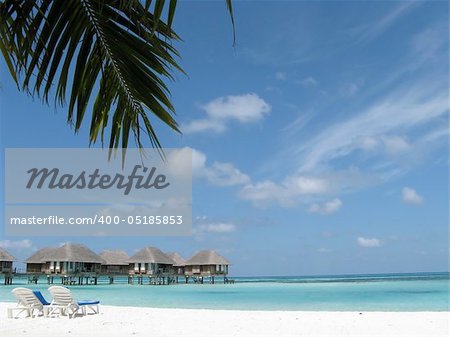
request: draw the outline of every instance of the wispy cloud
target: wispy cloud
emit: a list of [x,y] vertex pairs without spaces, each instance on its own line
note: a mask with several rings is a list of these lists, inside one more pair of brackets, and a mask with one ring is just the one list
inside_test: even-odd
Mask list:
[[326,202],[322,204],[315,203],[310,205],[308,209],[308,211],[312,213],[323,214],[331,214],[336,212],[341,208],[343,203],[342,202],[338,197],[334,199]]
[[376,21],[373,21],[364,26],[358,27],[355,31],[359,36],[357,40],[359,42],[367,42],[376,38],[384,33],[403,17],[412,9],[420,4],[419,2],[415,1],[404,1],[380,18],[377,18]]
[[214,119],[199,119],[191,121],[187,124],[181,126],[182,131],[187,134],[207,132],[223,133],[227,129],[225,122],[220,120]]
[[443,22],[437,22],[433,25],[429,27],[415,36],[412,40],[410,44],[412,49],[419,59],[424,60],[428,60],[432,59],[441,52],[444,51],[444,52],[448,50],[448,40],[445,39],[448,33],[448,22],[447,20]]
[[263,99],[256,94],[255,93],[234,96],[220,97],[213,100],[201,107],[206,114],[206,118],[199,119],[191,121],[189,123],[182,125],[181,129],[185,133],[196,133],[208,131],[213,131],[219,133],[226,131],[229,123],[234,121],[242,124],[247,123],[253,123],[262,119],[271,111],[271,106]]
[[246,184],[250,182],[249,176],[243,173],[232,164],[230,163],[215,162],[209,167],[205,167],[203,173],[209,182],[214,185],[221,186],[231,186],[242,185]]
[[33,248],[33,244],[31,240],[27,239],[22,239],[24,240],[4,240],[0,241],[0,247],[4,248],[5,249],[15,249],[24,250],[31,249]]
[[383,135],[369,136],[363,136],[354,140],[354,146],[362,150],[372,152],[376,151],[380,151],[384,152],[388,154],[398,154],[410,150],[412,145],[408,141],[405,137],[397,135]]
[[[283,143],[281,154],[273,157],[264,165],[273,169],[281,165],[284,169],[280,178],[254,180],[231,164],[206,164],[204,157],[200,170],[209,182],[216,185],[240,186],[239,197],[259,207],[275,204],[285,207],[293,207],[300,204],[309,205],[308,211],[323,214],[330,214],[342,207],[342,203],[339,198],[342,194],[385,182],[408,172],[410,161],[418,162],[422,159],[418,153],[435,145],[430,142],[441,142],[448,134],[448,128],[441,127],[448,113],[448,79],[440,72],[429,72],[422,70],[423,58],[433,58],[431,54],[421,55],[418,60],[414,54],[427,43],[420,33],[412,38],[411,48],[399,70],[392,74],[387,72],[385,84],[370,83],[369,77],[361,76],[349,84],[344,96],[337,85],[336,95],[329,95],[334,99],[338,98],[343,101],[331,106],[339,106],[337,111],[326,111],[327,104],[302,107],[298,119],[282,129]],[[407,4],[394,10],[377,30],[379,35],[410,8]],[[435,44],[442,45],[435,37],[443,35],[441,29],[430,28],[431,32],[424,35],[433,37]],[[307,77],[302,80],[305,86],[314,86],[319,84],[315,78]],[[321,119],[320,124],[316,116],[331,115],[330,120]],[[209,114],[207,120],[215,120],[215,114]],[[215,179],[223,173],[228,179]],[[274,75],[282,80],[285,74]],[[364,84],[364,92],[358,92]],[[263,112],[256,116],[265,116]],[[435,47],[436,52],[442,49]]]
[[236,227],[234,224],[230,223],[211,223],[209,224],[203,224],[196,227],[196,230],[201,232],[214,233],[231,233],[236,231]]
[[[420,160],[419,152],[430,148],[433,142],[439,141],[448,135],[448,128],[436,127],[448,114],[448,102],[447,79],[437,74],[420,71],[414,74],[419,64],[416,58],[411,58],[386,86],[375,87],[371,93],[355,100],[358,104],[344,104],[339,115],[346,119],[333,119],[332,123],[319,128],[312,136],[303,130],[306,124],[315,122],[312,112],[299,114],[299,118],[283,129],[284,142],[282,155],[272,160],[278,163],[265,165],[274,168],[277,164],[294,169],[278,180],[270,179],[255,181],[232,166],[225,168],[220,165],[207,166],[216,173],[209,175],[209,181],[213,183],[215,175],[222,170],[227,174],[234,172],[232,184],[242,186],[238,194],[240,198],[250,201],[254,206],[263,207],[272,204],[277,204],[283,207],[293,207],[303,203],[310,204],[309,211],[324,214],[340,207],[338,201],[327,205],[331,196],[340,201],[339,195],[386,181],[404,174],[409,170],[409,160],[416,161]],[[411,51],[412,55],[425,41],[415,36]],[[318,81],[312,77],[307,77],[303,79],[305,86],[317,85]],[[358,88],[348,88],[348,95],[359,96]],[[362,86],[366,81],[357,81],[356,86]],[[399,9],[398,16],[403,11]]]
[[402,200],[406,203],[416,205],[421,205],[423,202],[423,197],[418,194],[417,191],[412,188],[408,187],[404,187],[402,190]]
[[363,78],[359,78],[355,80],[348,83],[346,83],[342,86],[340,90],[340,94],[345,97],[351,97],[357,94],[363,86],[365,82]]
[[[328,163],[332,160],[348,155],[355,150],[354,143],[359,139],[381,138],[383,141],[383,135],[394,134],[398,132],[405,132],[413,128],[430,122],[448,114],[448,102],[446,88],[442,82],[437,81],[433,85],[424,80],[415,85],[400,89],[373,103],[346,121],[340,122],[328,127],[301,147],[293,150],[300,160],[300,171],[310,171],[321,165]],[[407,145],[399,138],[384,138],[384,143],[388,148],[396,150]]]
[[310,87],[314,87],[318,85],[319,83],[319,81],[315,78],[311,76],[304,78],[298,81],[302,86],[306,88]]
[[195,219],[195,224],[192,231],[195,239],[199,241],[203,241],[208,237],[215,236],[224,238],[237,231],[237,227],[234,223],[227,221],[214,221],[204,215],[202,216],[197,216]]
[[286,73],[282,72],[276,72],[275,74],[275,78],[280,81],[284,81],[288,78],[287,77]]
[[379,247],[381,244],[380,240],[376,238],[370,238],[358,237],[357,240],[356,239],[358,245],[365,248],[370,248]]
[[239,170],[231,163],[214,161],[212,164],[208,164],[206,154],[193,148],[186,147],[175,151],[171,152],[168,158],[168,163],[174,168],[179,167],[183,168],[187,160],[188,161],[192,161],[192,177],[199,179],[203,179],[213,185],[222,187],[244,185],[250,183],[250,177]]
[[[250,201],[254,206],[261,207],[265,207],[275,203],[283,207],[293,207],[303,203],[308,203],[315,199],[322,199],[334,194],[350,192],[363,187],[372,185],[377,182],[377,178],[369,175],[364,174],[354,167],[348,170],[318,175],[307,175],[299,174],[288,176],[278,183],[270,180],[266,180],[245,185],[240,190],[239,195],[242,199]],[[336,211],[343,203],[338,199],[333,201],[326,207],[329,212]]]

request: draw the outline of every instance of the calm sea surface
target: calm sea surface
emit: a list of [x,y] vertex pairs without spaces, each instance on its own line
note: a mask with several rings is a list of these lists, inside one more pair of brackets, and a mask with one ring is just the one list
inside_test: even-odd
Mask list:
[[[128,285],[125,278],[117,280],[114,285],[108,285],[105,278],[97,285],[70,286],[77,299],[100,299],[102,304],[111,305],[169,308],[237,309],[242,310],[296,310],[319,311],[449,311],[449,299],[450,273],[417,273],[415,274],[392,274],[304,277],[271,277],[235,278],[236,284],[181,284],[168,286]],[[41,290],[47,299],[51,299],[43,278],[42,283],[35,285],[27,285],[26,279],[15,278],[13,286],[0,285],[0,301],[15,301],[10,291],[16,286],[23,286]]]

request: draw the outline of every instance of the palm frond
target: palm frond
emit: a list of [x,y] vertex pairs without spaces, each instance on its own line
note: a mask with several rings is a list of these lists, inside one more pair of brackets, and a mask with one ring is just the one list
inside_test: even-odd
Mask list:
[[[181,132],[174,118],[175,111],[166,82],[173,79],[174,70],[184,73],[177,61],[179,54],[173,44],[180,39],[172,28],[177,1],[154,0],[142,2],[138,0],[3,0],[0,4],[0,49],[10,73],[19,88],[48,102],[52,94],[59,104],[68,106],[67,119],[77,133],[84,123],[88,107],[92,105],[89,133],[89,141],[91,145],[99,141],[104,144],[105,130],[109,130],[109,145],[110,149],[127,148],[129,139],[133,135],[138,147],[142,147],[141,129],[148,135],[151,145],[160,150],[161,145],[157,137],[152,119],[156,117],[176,132]],[[234,21],[231,0],[226,1],[233,25],[234,34]]]
[[[64,104],[68,96],[68,120],[77,132],[81,127],[91,96],[95,95],[90,128],[90,142],[95,143],[107,126],[110,118],[113,122],[109,144],[118,147],[122,138],[121,147],[127,147],[130,133],[134,135],[138,145],[142,146],[141,139],[137,135],[146,112],[150,111],[172,129],[179,132],[165,79],[172,79],[172,69],[181,70],[175,59],[179,55],[171,43],[179,39],[169,24],[164,23],[161,16],[165,3],[160,0],[155,2],[154,11],[146,11],[139,1],[70,0],[40,1],[6,1],[0,4],[1,27],[0,32],[0,47],[11,75],[22,89],[47,101],[53,89],[59,102]],[[153,146],[161,146],[154,133],[148,133]],[[173,3],[169,14],[170,24],[173,19]]]

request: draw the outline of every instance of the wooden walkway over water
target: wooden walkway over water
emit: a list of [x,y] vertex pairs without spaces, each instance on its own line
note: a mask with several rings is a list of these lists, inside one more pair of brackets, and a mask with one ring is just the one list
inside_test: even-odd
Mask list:
[[14,279],[19,279],[25,281],[29,284],[42,284],[44,279],[46,284],[51,285],[55,284],[70,285],[94,285],[103,284],[126,283],[132,285],[170,285],[182,283],[185,284],[214,284],[219,282],[226,284],[235,282],[223,275],[205,275],[201,276],[185,275],[161,274],[150,275],[148,274],[109,274],[101,273],[99,274],[87,273],[67,275],[60,274],[28,273],[11,273],[9,274],[2,274],[0,277],[4,279],[0,284],[8,285],[12,285]]

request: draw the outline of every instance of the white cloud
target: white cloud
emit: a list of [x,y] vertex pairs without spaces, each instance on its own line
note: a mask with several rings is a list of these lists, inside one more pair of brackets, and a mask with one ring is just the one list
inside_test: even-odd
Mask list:
[[207,179],[211,184],[219,186],[231,186],[242,185],[246,184],[250,182],[250,178],[232,165],[231,163],[214,162],[212,166],[204,169],[204,173]]
[[240,190],[239,195],[242,199],[250,201],[256,206],[261,207],[273,203],[277,203],[283,207],[292,207],[297,205],[304,198],[308,198],[312,196],[316,196],[328,193],[327,187],[326,186],[327,182],[317,178],[299,177],[288,177],[280,184],[268,180],[260,182],[248,184],[246,185]]
[[373,152],[376,150],[383,153],[394,155],[407,152],[407,151],[412,149],[412,146],[405,137],[400,136],[396,135],[388,135],[380,134],[382,135],[370,136],[366,135],[359,137],[354,140],[354,147],[361,149],[365,151]]
[[309,208],[309,212],[313,213],[324,214],[331,214],[336,212],[341,208],[342,204],[343,204],[341,200],[337,198],[333,199],[333,200],[326,202],[321,205],[317,203],[312,204]]
[[318,195],[326,193],[329,191],[329,186],[328,182],[324,179],[315,177],[301,176],[297,176],[295,177],[291,177],[286,180],[285,184],[291,187],[293,192],[296,194],[305,195]]
[[434,142],[434,141],[442,139],[442,138],[447,139],[449,138],[450,130],[448,126],[446,126],[436,129],[425,135],[421,141],[428,147],[430,142]]
[[230,223],[211,223],[209,224],[202,224],[197,226],[196,230],[197,232],[218,233],[231,233],[236,231],[236,227],[234,224]]
[[438,21],[432,26],[429,27],[415,36],[411,42],[411,46],[415,53],[421,57],[421,59],[433,59],[440,51],[447,52],[448,42],[444,37],[448,35],[448,21],[446,20],[440,22]]
[[388,30],[392,26],[410,10],[419,4],[418,2],[412,1],[407,1],[401,3],[382,17],[365,25],[359,28],[359,32],[360,36],[358,42],[369,41],[379,36]]
[[192,149],[192,168],[194,175],[199,174],[201,173],[204,168],[206,164],[206,159],[207,161],[206,155],[200,151],[196,150],[197,149]]
[[410,204],[419,205],[423,203],[423,197],[418,194],[415,190],[409,187],[404,187],[402,191],[402,198],[404,202]]
[[313,77],[310,76],[310,77],[303,78],[303,79],[299,81],[300,84],[305,87],[313,87],[318,85],[319,83],[319,81]]
[[[167,170],[175,176],[186,179],[187,178],[192,177],[193,173],[197,167],[202,164],[198,162],[202,160],[201,155],[199,159],[199,152],[189,147],[185,147],[180,149],[170,149],[167,153]],[[203,159],[206,161],[206,158]]]
[[241,123],[251,123],[256,122],[262,119],[271,111],[271,106],[263,99],[256,94],[252,93],[242,95],[222,97],[217,98],[202,106],[202,110],[206,113],[206,118],[191,121],[187,124],[182,126],[183,133],[195,133],[207,131],[224,132],[227,128],[227,124],[231,121],[235,121]]
[[287,77],[285,73],[283,72],[276,72],[275,77],[278,80],[283,81],[287,79]]
[[32,241],[28,240],[30,239],[25,239],[23,240],[16,240],[18,241],[10,240],[6,240],[0,241],[0,247],[4,248],[5,249],[18,249],[22,250],[34,248],[33,247]]
[[246,185],[240,190],[239,195],[242,199],[250,201],[256,206],[265,206],[274,202],[279,204],[283,207],[294,207],[302,197],[316,196],[326,194],[331,190],[327,180],[318,177],[300,176],[289,176],[280,183],[279,184],[269,180],[254,183],[250,183]]
[[375,149],[379,146],[379,141],[373,137],[365,136],[363,136],[355,140],[355,145],[356,147],[366,151],[371,151]]
[[429,122],[445,115],[448,111],[448,105],[447,94],[442,83],[425,84],[421,82],[417,85],[393,92],[388,96],[366,108],[360,113],[345,121],[337,123],[325,129],[302,146],[297,146],[290,151],[290,156],[295,155],[300,161],[300,171],[310,171],[335,159],[350,155],[356,148],[355,141],[364,139],[364,146],[369,148],[374,147],[379,142],[387,152],[403,151],[409,147],[407,141],[396,136],[385,136],[395,132],[404,131]]
[[215,119],[197,119],[199,120],[194,120],[185,125],[182,126],[182,128],[183,132],[187,134],[194,133],[198,133],[206,131],[213,131],[217,133],[222,133],[226,130],[226,126],[223,120]]
[[196,216],[196,224],[193,228],[192,233],[195,240],[199,241],[203,241],[209,236],[213,235],[217,235],[222,238],[236,231],[237,229],[235,225],[230,222],[216,221],[212,221],[206,216]]
[[412,147],[411,146],[408,141],[404,138],[399,136],[381,136],[381,139],[385,148],[388,153],[392,154],[396,154],[404,152],[410,149]]
[[288,200],[287,196],[288,192],[286,188],[275,183],[271,181],[264,181],[251,184],[249,184],[243,187],[239,193],[239,195],[242,199],[251,201],[255,205],[264,205],[273,201],[278,202],[283,205],[288,205],[287,200]]
[[357,240],[357,244],[362,247],[369,248],[378,247],[382,244],[381,243],[377,238],[370,238],[358,237]]
[[[174,171],[178,170],[178,169],[187,171],[190,175],[190,171],[185,169],[186,162],[192,161],[192,176],[195,178],[207,180],[210,184],[218,186],[233,186],[242,185],[250,183],[250,178],[239,170],[233,164],[224,162],[215,162],[209,166],[207,162],[207,156],[203,152],[189,147],[186,147],[169,153],[168,159],[169,167]],[[184,172],[174,172],[181,175]]]
[[234,96],[220,97],[204,105],[203,108],[210,118],[222,120],[233,119],[243,123],[254,122],[260,120],[270,111],[271,107],[261,98],[257,94],[251,93],[253,94],[246,94],[238,96]]
[[[256,206],[266,206],[272,203],[277,203],[283,207],[292,207],[302,202],[310,202],[312,198],[322,198],[332,194],[349,192],[362,187],[372,185],[379,181],[377,178],[370,175],[362,174],[358,169],[352,168],[348,170],[314,176],[310,175],[298,174],[292,176],[288,176],[279,183],[268,180],[248,184],[243,187],[238,195],[243,199],[251,201]],[[336,208],[340,207],[338,201],[333,200],[329,204],[324,206],[328,212],[332,211]]]
[[[386,80],[375,84],[369,77],[365,77],[369,84],[364,92],[356,93],[357,99],[345,101],[341,107],[332,104],[335,109],[328,111],[319,106],[308,112],[319,126],[315,128],[313,122],[307,130],[302,123],[290,122],[283,133],[281,151],[266,164],[267,169],[291,167],[296,171],[290,175],[307,175],[327,172],[331,173],[345,169],[346,165],[359,166],[370,177],[367,184],[357,184],[362,187],[376,183],[382,183],[403,175],[428,157],[432,150],[448,145],[448,126],[444,124],[448,113],[448,78],[441,71],[446,48],[445,38],[447,31],[445,23],[440,22],[421,34],[418,34],[410,45],[411,49],[398,69],[386,75]],[[330,115],[337,116],[330,119],[331,123],[324,122],[320,116]],[[409,6],[395,10],[399,16]],[[389,26],[390,18],[383,28],[379,27],[379,33]],[[354,184],[349,183],[345,186],[357,188]],[[339,189],[335,188],[335,194],[340,193]]]

